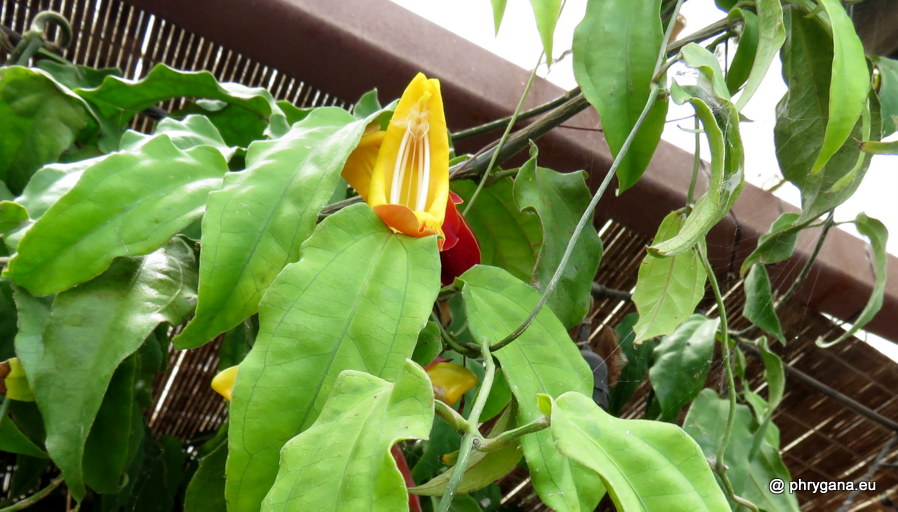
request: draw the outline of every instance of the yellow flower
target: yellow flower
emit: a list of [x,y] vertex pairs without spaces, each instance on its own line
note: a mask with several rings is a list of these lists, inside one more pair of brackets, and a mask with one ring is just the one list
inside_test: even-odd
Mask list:
[[476,375],[465,367],[457,364],[446,362],[435,362],[424,368],[431,381],[435,398],[451,406],[455,404],[465,393],[477,385],[478,381]]
[[391,121],[386,131],[370,131],[364,135],[358,147],[347,161],[343,171],[343,177],[393,230],[415,237],[439,235],[442,243],[444,236],[442,228],[444,222],[449,194],[448,162],[449,158],[448,135],[438,79],[428,79],[419,72],[412,80],[400,99]]
[[221,395],[229,401],[231,401],[233,388],[237,377],[239,366],[232,366],[218,373],[213,379],[211,385],[212,389]]

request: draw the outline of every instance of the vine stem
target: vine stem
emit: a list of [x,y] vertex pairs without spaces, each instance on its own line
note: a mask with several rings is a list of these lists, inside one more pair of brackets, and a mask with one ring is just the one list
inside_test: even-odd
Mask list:
[[57,488],[64,480],[62,476],[60,476],[55,479],[47,486],[34,494],[7,507],[0,509],[0,512],[13,512],[26,509],[44,498]]
[[728,319],[722,295],[713,268],[709,262],[705,248],[700,243],[696,248],[706,272],[711,285],[717,307],[720,320],[720,328],[722,340],[722,356],[728,389],[729,408],[725,430],[716,454],[716,458],[714,470],[720,477],[730,499],[754,512],[759,512],[758,507],[749,501],[736,495],[731,482],[726,474],[727,468],[724,461],[729,442],[734,428],[737,399],[735,381],[732,366],[728,325]]
[[486,404],[495,376],[495,363],[492,357],[488,341],[484,340],[480,343],[481,353],[485,366],[483,381],[471,411],[467,419],[468,429],[462,439],[456,464],[453,469],[453,473],[441,499],[437,512],[448,512],[457,489],[468,466],[470,454],[475,447],[475,441],[479,444],[481,437],[478,427],[480,416]]
[[496,146],[488,165],[481,178],[476,189],[467,203],[462,213],[462,216],[467,215],[479,194],[486,183],[492,170],[496,164],[501,150],[508,138],[515,124],[537,75],[537,71],[546,53],[542,52],[539,57],[536,64],[533,68],[517,105],[507,124],[505,129]]
[[659,96],[662,89],[658,83],[659,72],[664,64],[667,51],[667,42],[671,35],[678,12],[684,0],[678,0],[665,33],[664,42],[659,50],[654,69],[648,97],[640,114],[600,185],[579,220],[552,277],[543,289],[536,304],[522,324],[504,338],[489,348],[493,350],[498,350],[515,340],[531,325],[554,290],[569,261],[576,243],[587,223],[592,221],[595,209],[614,176],[623,159],[627,154],[638,132]]

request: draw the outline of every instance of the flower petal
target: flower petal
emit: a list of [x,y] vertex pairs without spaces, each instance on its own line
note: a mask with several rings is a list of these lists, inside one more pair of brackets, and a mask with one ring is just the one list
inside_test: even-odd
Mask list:
[[364,134],[355,150],[351,153],[344,165],[342,176],[352,188],[357,191],[363,200],[367,201],[368,192],[370,187],[371,176],[379,150],[385,135],[386,131],[375,129]]
[[441,278],[443,285],[451,284],[456,278],[473,266],[481,262],[481,255],[479,245],[467,222],[458,210],[454,204],[462,202],[457,195],[452,194],[452,200],[447,203],[446,219],[443,225],[446,240],[440,252],[441,264]]

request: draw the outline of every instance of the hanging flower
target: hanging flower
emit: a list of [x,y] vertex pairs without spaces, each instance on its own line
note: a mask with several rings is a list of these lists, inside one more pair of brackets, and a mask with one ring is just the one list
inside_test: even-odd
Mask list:
[[238,373],[239,366],[235,365],[219,372],[213,379],[211,383],[212,389],[230,402],[232,399],[232,393]]
[[447,284],[470,267],[480,262],[479,246],[470,228],[455,206],[461,199],[449,191],[449,156],[448,135],[438,80],[428,79],[419,72],[408,86],[400,99],[387,130],[378,130],[375,124],[365,133],[345,164],[342,175],[388,226],[395,231],[414,237],[438,235],[437,242],[441,252],[443,284]]
[[451,406],[455,405],[465,393],[477,385],[478,379],[470,370],[463,366],[445,361],[440,357],[433,362],[427,365],[425,370],[432,384],[435,398]]

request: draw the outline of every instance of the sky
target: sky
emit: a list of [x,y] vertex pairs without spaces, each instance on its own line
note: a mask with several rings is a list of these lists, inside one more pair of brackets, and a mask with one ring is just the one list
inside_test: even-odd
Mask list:
[[[542,48],[529,2],[524,0],[508,0],[505,15],[498,34],[494,30],[490,0],[455,0],[449,1],[391,0],[396,3],[497,55],[527,70],[531,69],[541,54]],[[774,59],[766,79],[742,112],[750,121],[739,126],[746,150],[745,172],[747,181],[768,190],[781,180],[774,151],[773,132],[775,121],[775,106],[786,90],[782,80],[779,59]],[[836,210],[835,221],[853,220],[860,211],[882,221],[892,234],[887,245],[889,252],[898,256],[898,208],[893,197],[898,190],[898,156],[876,155],[864,180],[854,196]],[[585,10],[586,0],[565,0],[564,9],[557,25],[554,42],[556,58],[570,48],[574,30]],[[680,36],[686,36],[725,16],[710,0],[691,0],[684,3],[680,13],[686,18],[686,25]],[[686,131],[693,128],[693,119],[668,123],[662,138],[692,153],[695,145],[694,133]],[[564,89],[573,89],[576,85],[569,55],[548,69],[543,64],[539,74]],[[868,333],[859,333],[862,338],[894,360],[898,361],[898,345]],[[795,205],[800,203],[799,189],[787,183],[774,192],[778,197]],[[693,115],[691,107],[672,104],[668,114],[668,121]],[[669,74],[675,78],[687,68],[672,67]],[[852,225],[841,225],[841,229],[857,234]],[[702,154],[710,154],[705,143]],[[898,139],[897,134],[886,140]]]

